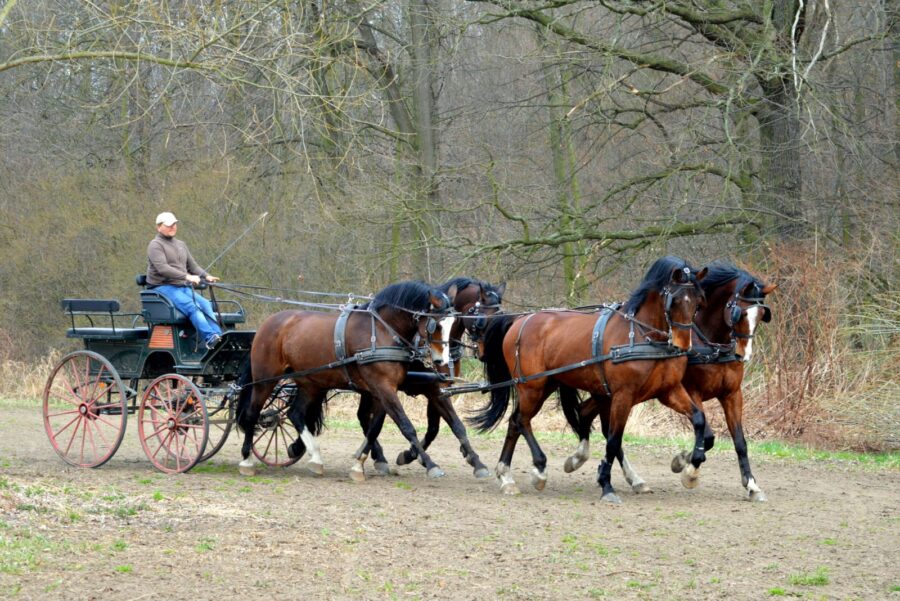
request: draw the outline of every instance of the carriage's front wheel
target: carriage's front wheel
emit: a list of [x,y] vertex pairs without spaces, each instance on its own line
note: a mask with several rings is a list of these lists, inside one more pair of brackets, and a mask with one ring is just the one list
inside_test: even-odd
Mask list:
[[42,406],[44,427],[53,448],[62,459],[73,466],[90,468],[102,466],[114,455],[124,437],[127,415],[127,396],[122,382],[116,370],[107,359],[91,351],[81,350],[70,353],[62,358],[49,377],[44,389]]
[[141,444],[152,464],[165,473],[181,473],[189,470],[202,458],[209,432],[209,425],[207,412],[202,394],[190,380],[178,374],[167,374],[157,378],[148,385],[142,397],[138,414],[138,427]]
[[280,382],[261,410],[259,419],[253,437],[252,451],[255,457],[265,464],[271,467],[287,467],[297,462],[301,457],[290,457],[287,448],[298,438],[299,434],[287,416],[291,400],[294,394],[295,386],[290,380]]

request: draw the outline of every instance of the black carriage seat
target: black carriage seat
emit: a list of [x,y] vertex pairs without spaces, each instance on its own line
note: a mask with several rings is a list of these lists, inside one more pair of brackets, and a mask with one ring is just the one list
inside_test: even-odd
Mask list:
[[[140,295],[142,306],[142,313],[146,322],[151,325],[162,324],[169,324],[174,325],[190,323],[189,319],[172,304],[170,300],[154,290],[141,290]],[[237,303],[233,301],[218,301],[213,305],[216,310],[219,306],[234,305],[238,310],[215,315],[221,318],[223,325],[230,326],[245,322],[245,314],[243,308]]]
[[[63,299],[61,305],[66,314],[70,316],[72,321],[72,327],[67,330],[67,337],[72,338],[104,340],[118,340],[127,341],[148,339],[148,327],[116,327],[116,318],[133,317],[131,326],[138,315],[127,313],[120,313],[120,304],[117,300],[105,299]],[[108,316],[110,327],[95,327],[93,319]],[[76,316],[80,321],[87,321],[88,326],[79,326],[76,322]]]

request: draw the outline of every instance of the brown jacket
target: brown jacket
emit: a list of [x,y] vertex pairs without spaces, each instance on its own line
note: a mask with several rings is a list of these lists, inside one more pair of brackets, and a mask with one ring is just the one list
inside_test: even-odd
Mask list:
[[187,282],[185,278],[188,274],[203,276],[208,275],[196,262],[184,242],[175,238],[168,238],[158,233],[150,242],[147,249],[148,260],[147,277],[147,283],[151,285],[165,285],[186,286]]

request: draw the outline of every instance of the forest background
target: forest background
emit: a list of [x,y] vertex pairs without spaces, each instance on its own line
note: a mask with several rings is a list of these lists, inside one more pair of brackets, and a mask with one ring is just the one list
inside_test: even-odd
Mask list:
[[[651,261],[664,254],[678,254],[698,266],[717,258],[734,262],[779,287],[771,299],[774,319],[760,334],[746,384],[748,435],[793,437],[828,445],[880,450],[900,448],[900,337],[898,163],[900,156],[900,9],[895,1],[763,0],[578,1],[438,0],[357,1],[221,0],[162,1],[0,0],[0,362],[0,397],[38,397],[53,358],[72,346],[58,301],[64,297],[119,298],[127,311],[139,309],[133,276],[145,270],[145,251],[157,212],[173,210],[194,256],[205,266],[265,212],[269,213],[211,269],[225,280],[280,288],[366,294],[400,279],[417,278],[439,283],[459,274],[509,284],[504,304],[513,310],[622,300]],[[275,307],[248,302],[253,327]]]

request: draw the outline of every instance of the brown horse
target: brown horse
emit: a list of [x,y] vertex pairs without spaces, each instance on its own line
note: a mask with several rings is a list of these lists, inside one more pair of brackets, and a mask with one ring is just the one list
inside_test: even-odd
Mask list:
[[[539,491],[547,484],[546,458],[532,432],[531,421],[549,395],[560,386],[609,397],[609,432],[605,457],[598,470],[604,501],[621,503],[610,482],[610,465],[621,449],[622,437],[629,414],[634,405],[654,397],[665,399],[666,404],[693,420],[697,442],[688,470],[696,470],[705,460],[703,433],[706,426],[703,411],[693,403],[681,383],[687,360],[685,353],[691,346],[691,321],[704,296],[698,284],[706,274],[706,269],[698,272],[678,257],[665,257],[656,261],[623,308],[601,310],[599,314],[570,311],[543,311],[523,316],[505,316],[493,319],[485,331],[482,349],[489,381],[494,385],[489,403],[475,414],[471,421],[483,431],[493,428],[506,411],[511,391],[507,384],[514,383],[518,400],[509,419],[507,435],[496,471],[503,493],[514,494],[519,491],[509,470],[518,435],[524,435],[533,455],[532,483]],[[563,407],[571,424],[573,407],[563,399]]]
[[[439,286],[439,290],[446,293],[453,289],[457,290],[453,301],[454,309],[463,316],[454,321],[450,334],[450,362],[439,367],[437,371],[455,378],[460,377],[464,346],[462,340],[467,322],[475,320],[481,315],[491,315],[499,311],[506,286],[504,282],[497,286],[473,278],[457,277]],[[421,446],[427,450],[438,434],[441,418],[447,423],[460,443],[460,451],[464,458],[473,468],[475,477],[482,478],[490,476],[490,472],[472,448],[464,425],[458,416],[449,398],[441,394],[443,384],[433,379],[407,377],[399,389],[410,396],[424,395],[427,399],[427,430]],[[357,415],[363,430],[367,432],[373,420],[384,420],[384,415],[372,415],[372,401],[369,393],[362,393]],[[376,442],[371,452],[377,473],[384,474],[391,472],[380,444]],[[418,451],[413,445],[408,450],[401,452],[395,461],[400,465],[408,464],[418,459]],[[410,366],[410,372],[421,372],[426,368],[420,361]]]
[[[367,303],[340,316],[316,311],[282,311],[267,318],[256,333],[250,353],[250,369],[241,380],[242,388],[237,407],[238,423],[245,433],[240,466],[242,473],[253,473],[254,464],[250,456],[254,433],[263,406],[280,380],[285,377],[293,378],[297,387],[287,415],[300,435],[288,449],[290,457],[300,457],[309,446],[313,459],[321,462],[314,437],[321,428],[322,406],[329,390],[352,389],[368,393],[383,411],[396,422],[401,432],[418,451],[430,476],[442,473],[421,447],[414,428],[402,408],[396,393],[420,349],[412,340],[417,334],[428,343],[434,364],[449,363],[449,334],[454,318],[452,306],[453,288],[446,294],[421,282],[404,282],[388,286]],[[371,430],[356,455],[357,461],[351,469],[351,475],[357,480],[374,439]]]
[[[699,405],[713,398],[719,398],[738,459],[742,482],[751,501],[766,501],[766,496],[756,482],[751,470],[742,423],[743,401],[741,386],[744,373],[744,365],[752,356],[752,343],[758,324],[771,320],[771,311],[765,303],[765,297],[776,289],[776,285],[768,285],[746,271],[724,262],[715,262],[709,266],[709,272],[700,284],[706,296],[706,305],[697,312],[693,332],[693,346],[683,380],[684,386],[694,403]],[[608,430],[607,408],[603,406],[605,400],[594,395],[579,408],[580,420],[574,425],[581,439],[577,452],[566,460],[565,471],[570,472],[583,465],[589,455],[589,434],[593,420],[599,413],[603,434]],[[649,492],[648,488],[621,453],[618,458],[628,481],[637,492]],[[690,451],[684,451],[673,458],[672,468],[675,473],[683,472]],[[714,445],[714,434],[708,427],[704,435],[704,447],[708,452]]]

